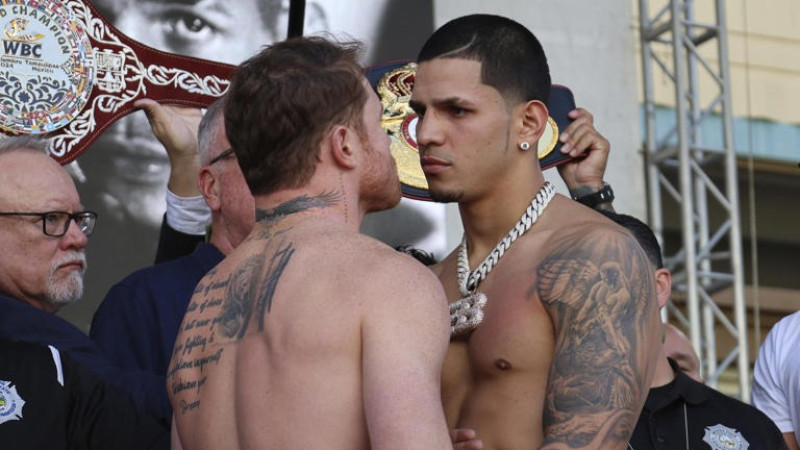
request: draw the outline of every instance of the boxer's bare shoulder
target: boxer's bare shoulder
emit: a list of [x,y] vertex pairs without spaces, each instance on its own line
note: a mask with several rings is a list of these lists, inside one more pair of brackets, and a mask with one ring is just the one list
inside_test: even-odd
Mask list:
[[650,329],[657,326],[657,305],[654,283],[649,262],[634,238],[621,228],[601,221],[574,230],[572,239],[556,240],[539,265],[536,279],[530,287],[530,295],[540,300],[553,320],[556,342],[544,411],[544,423],[548,444],[567,444],[578,447],[602,448],[606,445],[616,445],[620,436],[626,436],[635,425],[638,417],[636,406],[642,404],[648,390],[647,377],[639,375],[649,373],[648,361],[659,345]]

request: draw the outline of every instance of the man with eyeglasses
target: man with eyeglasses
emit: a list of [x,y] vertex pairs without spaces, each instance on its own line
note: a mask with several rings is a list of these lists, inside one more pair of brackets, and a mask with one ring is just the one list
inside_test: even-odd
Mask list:
[[[172,158],[152,135],[144,114],[137,112],[123,117],[108,128],[77,161],[83,176],[77,184],[81,197],[97,211],[106,225],[97,231],[88,253],[94,268],[86,277],[86,302],[66,312],[64,317],[81,327],[87,327],[97,305],[112,285],[135,270],[151,264],[164,209],[164,201]],[[93,4],[106,20],[129,37],[158,50],[233,64],[239,63],[263,45],[282,39],[286,36],[288,5],[280,0],[148,0],[92,0]],[[316,1],[308,1],[306,32],[327,28],[325,14]]]
[[0,172],[0,240],[3,244],[5,256],[0,264],[0,291],[43,311],[56,312],[63,306],[73,303],[81,297],[83,290],[83,276],[86,266],[84,250],[93,231],[97,215],[90,211],[84,211],[69,175],[43,152],[38,150],[40,143],[29,138],[14,138],[0,142],[0,159],[3,163]]
[[[163,214],[165,195],[174,200],[179,193],[166,190],[169,173],[174,167],[174,154],[170,154],[153,138],[144,114],[137,112],[126,116],[109,127],[77,161],[83,175],[77,183],[82,200],[100,214],[104,225],[94,235],[88,252],[93,268],[86,276],[84,302],[64,312],[63,316],[83,329],[88,327],[94,310],[112,285],[136,270],[151,264]],[[284,39],[287,32],[289,0],[91,0],[93,4],[109,23],[131,38],[159,50],[233,64],[237,64],[266,44]],[[309,35],[325,30],[335,34],[343,33],[372,43],[363,62],[368,64],[408,57],[414,54],[432,28],[432,8],[429,0],[390,2],[386,0],[307,0],[306,4],[304,34]],[[439,205],[406,199],[394,210],[369,215],[362,231],[393,245],[407,243],[439,253],[445,251],[444,226],[444,209]],[[171,257],[191,253],[200,237],[169,253]],[[190,235],[203,236],[203,221],[199,227],[174,228]],[[194,207],[204,207],[202,198],[195,197]],[[183,236],[170,233],[171,242],[180,241]],[[167,225],[175,227],[175,223],[168,219]],[[195,166],[192,183],[199,167]],[[404,39],[395,39],[401,32]],[[172,231],[164,227],[162,233]],[[193,193],[182,197],[197,196]]]
[[0,262],[0,339],[23,341],[53,346],[110,384],[113,388],[133,401],[139,409],[157,417],[168,417],[170,409],[164,390],[164,379],[139,371],[124,371],[110,362],[86,334],[56,314],[62,307],[75,302],[83,296],[83,277],[87,266],[85,252],[89,236],[93,233],[97,214],[84,210],[74,183],[68,173],[47,154],[47,142],[30,136],[20,136],[0,140],[0,248],[4,249]]
[[0,216],[38,217],[42,222],[42,228],[45,235],[53,237],[61,237],[68,231],[70,224],[70,220],[75,221],[79,228],[86,236],[90,236],[93,231],[97,218],[97,214],[91,211],[84,211],[76,213],[70,213],[63,211],[49,211],[45,212],[1,212]]
[[245,239],[255,224],[255,204],[226,136],[222,111],[222,100],[218,100],[208,108],[200,123],[197,135],[181,136],[188,133],[188,129],[175,122],[166,107],[150,102],[144,105],[153,124],[154,133],[165,146],[173,146],[176,141],[193,140],[199,153],[200,169],[194,176],[195,182],[211,212],[211,230],[208,242],[202,242],[188,255],[136,271],[112,287],[97,310],[92,321],[90,336],[114,363],[122,368],[146,371],[165,380],[162,384],[163,395],[166,396],[166,376],[178,330],[190,299],[198,282],[229,253]]

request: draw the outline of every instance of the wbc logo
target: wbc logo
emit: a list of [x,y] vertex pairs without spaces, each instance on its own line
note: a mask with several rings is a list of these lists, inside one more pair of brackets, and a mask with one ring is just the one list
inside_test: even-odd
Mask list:
[[24,18],[17,17],[10,21],[6,26],[4,30],[3,51],[5,55],[21,57],[30,57],[41,58],[43,45],[36,41],[41,41],[45,36],[40,33],[34,33],[24,34],[26,29],[31,22]]
[[72,10],[61,2],[30,0],[0,0],[0,37],[2,48],[0,52],[0,130],[14,134],[32,134],[47,133],[69,125],[87,104],[94,81],[95,69],[93,51],[84,27]]

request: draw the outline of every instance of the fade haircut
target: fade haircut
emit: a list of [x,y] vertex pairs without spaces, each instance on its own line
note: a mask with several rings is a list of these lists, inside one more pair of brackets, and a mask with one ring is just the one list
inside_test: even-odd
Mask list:
[[597,210],[601,213],[630,232],[648,257],[649,261],[654,265],[656,269],[662,269],[664,266],[661,247],[651,228],[646,224],[640,220],[632,216],[604,210]]
[[358,42],[337,43],[322,37],[302,37],[288,40],[269,46],[239,66],[233,76],[226,98],[224,110],[226,132],[243,172],[246,181],[253,195],[265,195],[279,190],[304,186],[314,174],[319,158],[320,144],[326,133],[337,125],[352,126],[362,139],[364,132],[362,116],[368,93],[362,84],[363,70],[358,62],[364,46]]
[[481,82],[498,90],[505,100],[508,106],[533,100],[538,100],[547,104],[551,85],[549,69],[545,53],[538,39],[524,26],[510,19],[500,16],[484,14],[474,14],[452,20],[436,30],[426,42],[418,56],[418,63],[440,58],[455,58],[471,60],[481,63]]

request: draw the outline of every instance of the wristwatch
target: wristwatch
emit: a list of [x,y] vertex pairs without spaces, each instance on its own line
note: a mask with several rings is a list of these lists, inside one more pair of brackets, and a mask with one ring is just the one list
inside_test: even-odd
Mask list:
[[612,188],[608,183],[604,182],[604,185],[602,189],[596,192],[580,196],[573,196],[574,200],[582,204],[591,208],[595,208],[599,204],[613,201],[615,197]]

